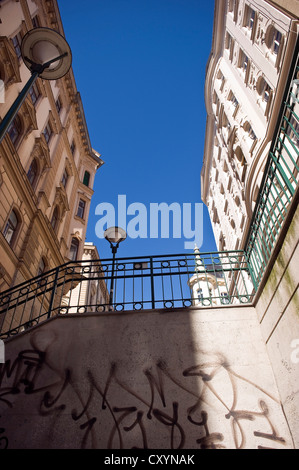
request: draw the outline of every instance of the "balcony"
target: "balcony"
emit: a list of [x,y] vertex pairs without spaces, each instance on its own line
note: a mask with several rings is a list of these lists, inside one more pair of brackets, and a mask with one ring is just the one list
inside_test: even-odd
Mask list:
[[246,256],[243,251],[234,251],[203,253],[196,253],[172,255],[126,258],[108,259],[93,261],[80,261],[67,263],[8,290],[0,295],[1,338],[6,338],[24,331],[56,315],[130,311],[141,311],[151,309],[156,309],[225,307],[236,305],[251,304],[255,291],[254,283]]

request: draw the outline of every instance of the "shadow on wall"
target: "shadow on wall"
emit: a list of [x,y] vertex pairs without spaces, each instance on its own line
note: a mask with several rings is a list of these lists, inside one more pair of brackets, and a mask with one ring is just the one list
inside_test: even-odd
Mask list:
[[269,448],[291,448],[291,440],[281,408],[268,359],[260,336],[254,307],[245,307],[236,309],[186,309],[158,312],[92,315],[72,315],[57,317],[11,340],[6,343],[6,363],[1,365],[0,438],[1,448],[94,448],[115,449],[141,448],[166,449]]

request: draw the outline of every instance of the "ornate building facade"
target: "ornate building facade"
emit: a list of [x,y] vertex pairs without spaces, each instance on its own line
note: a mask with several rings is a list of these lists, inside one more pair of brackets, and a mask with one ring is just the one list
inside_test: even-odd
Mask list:
[[[208,207],[217,246],[219,250],[243,248],[262,179],[263,172],[273,136],[289,70],[297,40],[299,7],[298,2],[255,0],[249,2],[245,0],[232,0],[222,1],[216,0],[215,5],[214,28],[211,53],[206,73],[205,97],[207,112],[206,135],[203,166],[201,174],[202,200]],[[294,125],[298,131],[299,125],[297,120]]]
[[[49,81],[38,78],[25,100],[0,145],[0,289],[4,290],[25,280],[29,279],[68,261],[82,258],[95,174],[103,163],[99,153],[92,149],[85,119],[81,98],[77,89],[72,69],[64,77],[57,80]],[[53,29],[63,35],[63,28],[56,0],[1,0],[0,5],[0,76],[3,86],[0,107],[0,115],[2,119],[30,76],[21,56],[21,41],[26,32],[36,27],[45,27]]]

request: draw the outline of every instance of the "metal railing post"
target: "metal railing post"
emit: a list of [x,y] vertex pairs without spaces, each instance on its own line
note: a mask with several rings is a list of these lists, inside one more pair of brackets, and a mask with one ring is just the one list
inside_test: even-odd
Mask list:
[[155,309],[155,298],[154,285],[154,281],[153,260],[151,256],[150,259],[150,269],[151,287],[151,299],[152,309]]
[[57,267],[55,271],[55,275],[53,283],[53,285],[50,302],[48,311],[47,318],[48,320],[51,316],[51,313],[53,308],[54,300],[56,292],[58,276],[59,275],[60,267]]

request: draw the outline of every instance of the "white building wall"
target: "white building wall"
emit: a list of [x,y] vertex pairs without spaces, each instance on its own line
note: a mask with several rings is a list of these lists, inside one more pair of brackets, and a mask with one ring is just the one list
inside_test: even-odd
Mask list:
[[245,0],[220,2],[216,0],[213,45],[206,78],[206,102],[208,114],[204,161],[202,173],[202,199],[207,205],[210,215],[218,249],[239,249],[244,241],[244,234],[254,206],[276,120],[276,111],[282,95],[284,82],[283,75],[288,69],[291,57],[289,52],[292,48],[297,22],[293,15],[287,15],[264,0],[249,2]]

